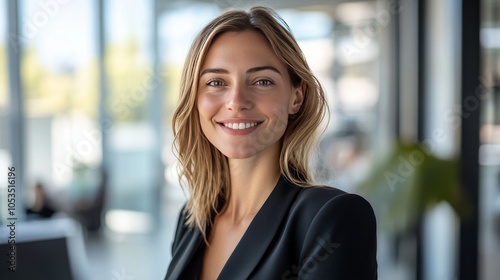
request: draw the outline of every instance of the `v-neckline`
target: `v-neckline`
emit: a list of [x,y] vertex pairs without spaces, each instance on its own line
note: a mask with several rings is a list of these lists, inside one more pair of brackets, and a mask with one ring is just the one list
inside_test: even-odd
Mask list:
[[[236,274],[240,280],[249,278],[253,270],[256,268],[276,234],[285,216],[299,192],[301,188],[291,183],[282,175],[279,179],[275,187],[253,219],[223,267],[217,279],[222,280],[233,280]],[[206,252],[204,247],[202,251],[199,246],[205,246],[201,233],[198,228],[194,228],[187,235],[180,240],[179,248],[183,249],[177,252],[174,260],[173,269],[168,279],[177,279],[185,274],[185,269],[190,268],[196,254]],[[198,269],[201,277],[201,265]]]
[[[244,231],[236,245],[231,252],[228,258],[217,275],[216,279],[222,279],[219,277],[223,274],[224,269],[231,259],[235,252],[238,248],[244,239],[252,225],[270,199],[273,195],[273,194],[280,184],[283,177],[284,176],[280,176],[274,186],[272,190],[267,197],[262,205],[255,214]],[[205,255],[207,252],[207,246],[204,242],[200,245],[204,248],[197,253],[201,253],[202,264],[201,269],[199,275],[200,279],[203,272],[203,268],[205,264]],[[207,236],[210,236],[212,234],[213,226],[207,228]],[[213,219],[213,225],[216,223],[217,215]]]
[[[296,187],[297,192],[293,192],[284,176],[280,176],[273,190],[267,198],[250,223],[219,273],[217,279],[221,280],[226,279],[234,279],[234,271],[239,269],[238,276],[246,279],[258,262],[264,253],[275,234],[278,227],[284,215],[288,209],[288,202],[292,200],[298,192],[299,187]],[[269,224],[270,219],[267,214],[273,214],[273,223]],[[256,240],[259,242],[254,242]]]

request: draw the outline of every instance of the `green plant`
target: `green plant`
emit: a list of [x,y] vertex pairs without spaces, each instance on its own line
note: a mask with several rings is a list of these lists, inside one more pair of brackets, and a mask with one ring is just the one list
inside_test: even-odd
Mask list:
[[460,215],[466,215],[469,207],[461,192],[459,177],[460,164],[458,159],[443,159],[435,156],[420,145],[397,143],[388,157],[375,165],[367,178],[360,186],[360,191],[372,201],[380,226],[396,233],[403,233],[413,228],[418,218],[422,216],[428,209],[438,203],[445,201]]

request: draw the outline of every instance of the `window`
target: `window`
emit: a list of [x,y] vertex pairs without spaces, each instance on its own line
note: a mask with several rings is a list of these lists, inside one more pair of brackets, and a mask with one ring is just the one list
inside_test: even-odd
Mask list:
[[496,1],[486,1],[481,2],[482,7],[480,40],[481,44],[482,72],[478,80],[478,85],[476,95],[481,98],[482,108],[479,157],[480,165],[480,203],[479,232],[480,240],[479,251],[479,264],[483,264],[479,268],[481,279],[495,279],[499,273],[498,263],[500,259],[500,216],[500,13],[500,4]]
[[[24,151],[25,157],[26,191],[30,192],[36,183],[42,184],[49,195],[58,201],[53,202],[59,206],[77,204],[92,196],[98,185],[98,169],[101,159],[100,133],[97,121],[98,111],[98,90],[95,30],[94,1],[20,1],[20,40],[23,45],[23,51],[21,59],[21,80],[23,87],[25,138]],[[28,199],[26,207],[31,207]]]
[[[2,133],[0,133],[0,170],[6,170],[11,161],[8,149],[8,133],[4,133],[8,131],[8,105],[9,99],[8,92],[8,81],[7,58],[7,49],[8,45],[7,40],[7,20],[8,20],[6,11],[7,7],[7,2],[2,2],[0,5],[0,130]],[[7,192],[3,189],[7,187],[7,182],[0,182],[0,198],[2,201],[6,201],[6,196]],[[0,209],[0,218],[7,217],[6,209]]]

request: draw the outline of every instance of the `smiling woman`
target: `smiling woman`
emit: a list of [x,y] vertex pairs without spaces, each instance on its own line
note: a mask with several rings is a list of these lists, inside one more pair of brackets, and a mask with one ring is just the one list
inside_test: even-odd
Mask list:
[[335,188],[315,186],[308,169],[310,153],[316,142],[318,128],[326,112],[326,104],[323,89],[312,73],[298,45],[281,18],[269,8],[257,7],[248,11],[229,11],[216,18],[203,29],[193,43],[184,68],[180,101],[172,119],[178,157],[182,167],[180,175],[191,195],[180,216],[172,249],[172,259],[165,279],[377,279],[375,218],[371,206],[360,196],[345,193]]

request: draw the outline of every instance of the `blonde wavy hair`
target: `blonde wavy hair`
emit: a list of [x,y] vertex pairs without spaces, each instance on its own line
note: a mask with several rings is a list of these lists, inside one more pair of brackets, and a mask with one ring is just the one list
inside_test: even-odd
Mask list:
[[180,163],[180,180],[190,193],[185,209],[188,215],[187,226],[198,227],[206,241],[206,230],[211,225],[216,214],[222,209],[230,194],[230,178],[227,158],[209,142],[202,132],[196,103],[199,77],[202,65],[212,42],[222,34],[228,32],[255,31],[262,35],[268,42],[281,62],[288,66],[288,70],[293,86],[301,86],[304,93],[303,103],[297,113],[289,117],[287,127],[281,140],[281,150],[279,162],[281,174],[292,183],[304,187],[313,185],[312,176],[308,169],[310,154],[316,145],[320,124],[328,111],[323,88],[311,71],[299,46],[291,33],[287,24],[272,9],[264,7],[254,7],[247,11],[228,11],[211,21],[196,37],[188,54],[182,74],[180,100],[173,116],[172,124],[174,136],[174,149]]

